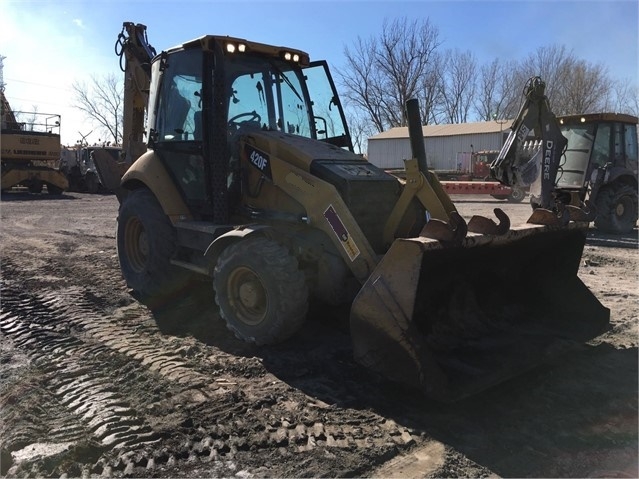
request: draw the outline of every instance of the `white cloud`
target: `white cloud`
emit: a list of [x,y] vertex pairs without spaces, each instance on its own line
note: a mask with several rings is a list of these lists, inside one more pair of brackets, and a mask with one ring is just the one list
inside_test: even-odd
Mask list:
[[86,29],[86,27],[83,22],[82,19],[76,18],[71,21],[75,24],[75,25],[82,29]]

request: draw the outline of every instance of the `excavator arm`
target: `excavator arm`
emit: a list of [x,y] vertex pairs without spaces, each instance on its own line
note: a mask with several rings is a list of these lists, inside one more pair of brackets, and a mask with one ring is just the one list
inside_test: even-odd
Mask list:
[[[554,195],[557,177],[567,140],[561,133],[559,122],[551,110],[548,99],[545,93],[545,84],[540,77],[533,77],[527,82],[524,92],[525,99],[516,118],[512,124],[511,131],[497,158],[490,164],[491,176],[507,186],[527,186],[540,181],[539,207],[554,213],[560,213],[564,205],[559,204]],[[541,147],[531,154],[529,149],[524,147],[525,143],[530,141],[529,134],[533,131],[541,143]]]

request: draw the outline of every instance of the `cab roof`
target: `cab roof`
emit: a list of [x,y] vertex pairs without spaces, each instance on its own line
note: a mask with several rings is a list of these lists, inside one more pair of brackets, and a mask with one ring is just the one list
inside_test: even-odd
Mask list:
[[[213,50],[215,44],[220,45],[224,51],[230,54],[256,53],[276,58],[284,58],[287,53],[292,56],[297,55],[299,59],[297,63],[299,63],[303,66],[308,65],[310,58],[308,53],[297,49],[281,46],[277,46],[251,41],[237,37],[214,35],[205,35],[183,43],[166,50],[167,53],[192,48],[199,48],[203,50]],[[244,48],[243,51],[239,49],[241,44]]]

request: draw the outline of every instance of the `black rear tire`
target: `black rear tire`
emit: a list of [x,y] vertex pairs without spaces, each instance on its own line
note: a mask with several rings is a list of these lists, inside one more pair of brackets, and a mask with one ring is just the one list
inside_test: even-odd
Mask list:
[[28,186],[28,190],[30,193],[37,194],[41,193],[43,188],[43,182],[39,180],[31,180]]
[[176,250],[176,231],[157,200],[150,190],[143,188],[130,192],[123,200],[119,211],[117,229],[117,249],[121,270],[126,283],[133,291],[136,298],[153,310],[163,308],[176,298],[179,293],[189,286],[191,274],[169,263]]
[[595,204],[597,211],[597,215],[594,221],[596,228],[604,232],[616,234],[623,234],[631,232],[635,226],[638,216],[638,203],[637,190],[629,185],[621,183],[609,185],[600,189],[595,200]]
[[308,290],[303,273],[299,270],[297,261],[285,248],[274,241],[263,237],[250,237],[233,244],[225,249],[220,255],[215,268],[213,282],[220,313],[229,328],[239,339],[259,345],[274,344],[286,340],[300,329],[306,318],[308,307]]

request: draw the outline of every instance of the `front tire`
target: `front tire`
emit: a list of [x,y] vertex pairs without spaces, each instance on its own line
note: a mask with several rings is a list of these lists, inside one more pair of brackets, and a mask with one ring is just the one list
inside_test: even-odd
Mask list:
[[297,261],[285,248],[274,241],[264,237],[251,237],[232,244],[222,252],[215,267],[213,283],[220,312],[228,327],[239,339],[259,345],[274,344],[286,340],[300,329],[305,320],[308,309],[308,290],[303,273],[299,270]]
[[159,309],[175,299],[176,295],[189,285],[189,273],[169,263],[176,250],[176,232],[161,206],[149,189],[141,188],[130,192],[124,199],[119,210],[117,230],[117,249],[121,270],[126,283],[133,290],[135,298],[152,309]]
[[620,234],[628,233],[632,231],[637,221],[638,215],[638,205],[637,190],[631,186],[620,183],[610,185],[600,189],[595,200],[595,204],[597,211],[597,215],[594,222],[597,229],[607,233]]

